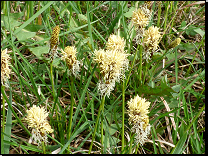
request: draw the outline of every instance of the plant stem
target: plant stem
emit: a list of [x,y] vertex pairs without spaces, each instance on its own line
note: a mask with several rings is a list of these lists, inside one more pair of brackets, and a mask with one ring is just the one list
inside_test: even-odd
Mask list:
[[178,65],[177,60],[178,62],[177,55],[177,49],[175,47],[175,71],[176,83],[177,86],[178,82]]
[[[98,112],[96,123],[94,129],[93,136],[92,134],[92,139],[89,150],[88,154],[90,154],[92,149],[93,142],[95,138],[95,134],[97,129],[97,126],[99,121],[100,113],[102,110],[104,106],[105,96],[103,96],[102,99],[102,101],[99,109]],[[101,141],[102,139],[102,134],[101,136]],[[102,133],[102,130],[101,131]]]
[[131,135],[130,140],[130,141],[129,154],[132,154],[132,149],[133,139],[131,139],[132,135],[130,134]]
[[160,23],[161,11],[161,2],[162,4],[161,0],[158,5],[158,16],[157,27],[160,27]]
[[139,78],[140,84],[142,80],[141,76],[142,78],[142,52],[143,48],[141,44],[140,46],[139,53],[140,57],[139,58],[140,62],[139,73]]
[[[71,82],[71,103],[70,110],[69,125],[69,132],[68,139],[70,139],[71,132],[72,126],[71,128],[72,124],[72,120],[73,112],[74,98],[74,77],[72,76],[70,76]],[[70,144],[68,147],[69,151],[70,149]]]
[[[101,144],[103,147],[103,123],[104,115],[103,117],[104,113],[104,107],[105,95],[102,99],[102,103],[104,103],[100,105],[102,105],[102,109],[101,107],[102,111],[101,109],[102,114],[101,121]],[[102,151],[103,151],[103,150],[102,149]]]
[[137,144],[136,147],[135,153],[136,155],[139,147],[139,144]]
[[[104,119],[103,115],[104,111],[103,113],[104,107],[102,107],[101,113],[102,111],[101,120],[101,144],[103,147],[103,117]],[[102,155],[103,154],[103,150],[101,150]],[[102,97],[102,103],[103,101],[104,97],[103,99]],[[102,106],[104,106],[103,104]]]
[[125,142],[124,141],[124,118],[125,112],[124,114],[125,108],[125,83],[124,78],[123,76],[123,80],[122,95],[122,134],[121,132],[122,140],[122,150],[121,151],[125,150],[124,149]]
[[53,62],[53,59],[51,63],[50,62],[50,67],[51,81],[53,94],[54,101],[55,99],[55,92],[54,87],[53,74],[53,64],[52,66]]
[[42,146],[43,154],[46,154],[46,150],[44,141],[42,141]]

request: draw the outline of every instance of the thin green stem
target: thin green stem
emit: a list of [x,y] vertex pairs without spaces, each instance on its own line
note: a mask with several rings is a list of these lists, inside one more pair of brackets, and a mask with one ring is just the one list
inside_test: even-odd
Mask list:
[[51,79],[52,89],[54,100],[55,98],[55,92],[54,87],[53,74],[53,64],[52,66],[53,62],[53,59],[52,62],[50,64],[50,69]]
[[164,28],[165,31],[166,27],[167,19],[168,13],[168,7],[169,9],[168,5],[169,7],[169,2],[167,2],[165,15]]
[[177,86],[178,82],[178,65],[177,60],[178,62],[177,55],[177,49],[175,47],[175,71],[176,83]]
[[[104,109],[104,105],[103,103],[102,107],[103,105],[102,109],[101,113],[102,111],[101,120],[101,144],[103,147],[103,120],[104,116],[103,118]],[[105,98],[102,98],[102,103],[104,99]],[[104,151],[102,150],[101,150],[102,152]]]
[[139,146],[139,144],[137,144],[136,147],[135,154],[137,154]]
[[122,152],[124,149],[125,143],[124,140],[125,142],[124,137],[124,118],[125,112],[124,114],[125,108],[125,83],[124,78],[123,76],[123,80],[122,95],[122,134],[121,132],[122,140]]
[[158,5],[158,16],[157,27],[160,27],[160,23],[161,11],[161,2],[162,4],[161,0]]
[[103,107],[104,107],[105,96],[103,96],[102,99],[102,101],[99,109],[98,112],[96,123],[94,129],[93,136],[92,134],[92,139],[89,150],[88,154],[90,154],[92,149],[93,142],[95,138],[95,134],[97,129],[98,124],[100,115],[101,112]]
[[[69,130],[68,139],[70,139],[72,126],[72,120],[73,112],[74,98],[74,77],[72,76],[70,77],[71,81],[71,103],[70,110],[69,125]],[[70,144],[68,147],[69,151],[70,149]]]
[[132,149],[133,139],[131,139],[132,135],[130,133],[130,143],[129,150],[129,154],[132,154]]
[[42,146],[43,154],[46,154],[46,150],[44,141],[42,141]]
[[[139,80],[141,84],[142,78],[142,52],[143,48],[141,44],[140,46],[139,53],[140,58],[139,56],[140,61],[139,74]],[[142,43],[142,42],[141,41],[141,43]]]
[[[101,144],[103,147],[103,123],[104,115],[103,117],[104,113],[104,105],[105,97],[103,97],[102,99],[102,103],[104,104],[101,104],[102,106],[101,110],[102,109],[101,111],[102,113],[101,122]],[[102,149],[102,151],[103,151],[103,150]]]

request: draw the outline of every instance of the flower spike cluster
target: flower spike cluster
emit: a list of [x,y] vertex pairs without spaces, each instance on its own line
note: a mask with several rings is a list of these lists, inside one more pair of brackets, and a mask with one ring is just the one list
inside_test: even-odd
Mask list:
[[27,110],[27,115],[25,119],[28,123],[28,127],[30,128],[31,126],[32,130],[32,137],[34,140],[34,141],[38,143],[38,146],[40,146],[42,141],[44,141],[46,145],[47,141],[48,143],[47,138],[47,134],[53,132],[53,130],[49,124],[47,118],[48,114],[45,110],[44,108],[40,108],[39,106],[32,105],[34,106],[29,109],[31,110]]
[[61,48],[62,53],[63,57],[62,55],[62,60],[65,60],[67,65],[69,69],[72,73],[73,75],[77,76],[78,73],[80,69],[79,64],[81,63],[77,60],[76,55],[77,52],[75,47],[73,46],[67,46],[66,48],[65,46],[64,52]]
[[127,58],[129,54],[126,54],[125,50],[124,52],[124,45],[125,43],[123,38],[122,40],[119,36],[113,35],[111,35],[108,40],[107,46],[107,50],[106,51],[102,49],[94,51],[94,55],[93,59],[97,64],[98,62],[99,70],[100,68],[101,77],[97,85],[98,85],[98,90],[100,94],[100,95],[105,96],[107,95],[108,97],[110,96],[110,92],[114,89],[115,85],[115,82],[119,82],[122,77],[123,76],[124,76],[125,69],[128,69],[128,63],[129,63]]
[[11,69],[9,67],[9,61],[10,57],[7,53],[7,49],[2,50],[4,51],[1,50],[1,84],[6,87],[10,87],[8,85],[8,80],[10,77]]
[[152,13],[153,12],[149,9],[147,4],[145,2],[145,4],[141,6],[138,10],[134,11],[133,12],[132,18],[132,22],[135,27],[136,31],[136,40],[137,44],[142,44],[141,40],[143,37],[143,35],[145,28],[149,23]]
[[134,97],[134,99],[130,99],[127,104],[128,104],[128,108],[129,122],[132,126],[131,131],[134,133],[136,133],[135,140],[136,144],[140,143],[142,146],[147,138],[147,136],[150,132],[149,116],[148,115],[149,111],[148,110],[150,104],[151,103],[142,98],[137,95],[137,96]]
[[148,25],[152,14],[152,10],[151,10],[149,5],[148,2],[145,2],[137,11],[133,11],[132,20],[134,27],[135,25],[136,33],[136,43],[143,46],[143,58],[148,62],[152,53],[156,51],[158,48],[159,41],[161,36],[159,30],[159,28],[152,26],[145,30],[146,26]]

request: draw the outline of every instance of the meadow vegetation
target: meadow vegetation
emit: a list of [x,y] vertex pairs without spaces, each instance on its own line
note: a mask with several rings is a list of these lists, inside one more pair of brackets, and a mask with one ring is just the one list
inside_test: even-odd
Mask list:
[[205,6],[205,2],[200,1],[58,1],[1,1],[1,154],[47,154],[56,153],[63,154],[98,153],[127,154],[131,153],[144,154],[205,154],[205,148]]

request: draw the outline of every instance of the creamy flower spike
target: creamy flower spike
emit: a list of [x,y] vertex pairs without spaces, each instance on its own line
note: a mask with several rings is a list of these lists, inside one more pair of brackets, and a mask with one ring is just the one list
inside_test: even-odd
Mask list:
[[122,38],[119,36],[112,34],[108,39],[108,41],[106,45],[107,45],[106,49],[109,50],[115,50],[115,49],[120,51],[123,52],[124,50],[125,43],[124,38]]
[[136,33],[136,43],[142,45],[143,41],[142,43],[143,36],[145,29],[145,28],[149,23],[152,13],[152,11],[148,9],[148,5],[145,3],[145,4],[141,6],[138,10],[134,11],[133,10],[132,20],[134,27],[135,25]]
[[107,50],[105,51],[102,49],[98,50],[95,50],[94,52],[94,56],[93,58],[96,63],[97,61],[100,70],[101,76],[101,78],[98,83],[98,89],[101,95],[103,96],[107,95],[109,98],[111,92],[115,86],[115,81],[119,82],[123,75],[124,75],[125,69],[128,69],[128,60],[127,58],[128,56],[129,55],[124,52],[118,51],[117,49],[113,50]]
[[138,29],[143,28],[147,26],[149,22],[149,19],[145,14],[141,8],[140,7],[137,11],[133,11],[132,20],[133,23],[136,29]]
[[39,106],[32,105],[34,106],[29,109],[31,110],[27,110],[27,115],[25,119],[28,123],[28,127],[30,128],[31,126],[32,130],[32,138],[33,138],[35,142],[37,142],[40,147],[42,141],[46,142],[45,143],[49,142],[47,140],[47,134],[53,132],[53,130],[49,124],[47,118],[48,114],[45,110],[44,108],[40,108]]
[[147,136],[150,132],[149,116],[148,115],[149,111],[148,110],[150,103],[151,102],[148,102],[144,99],[140,97],[138,95],[133,98],[135,99],[130,99],[127,104],[128,104],[128,108],[129,122],[132,126],[131,131],[134,133],[136,133],[135,140],[136,143],[140,143],[142,146],[143,144],[147,138]]
[[159,40],[161,36],[159,30],[159,28],[152,26],[147,29],[149,30],[145,30],[144,35],[144,40],[143,40],[146,45],[147,46],[149,50],[151,50],[155,51],[157,49],[159,42]]
[[6,87],[10,87],[8,85],[8,80],[10,77],[11,69],[9,67],[9,61],[10,57],[7,53],[7,49],[2,50],[4,51],[1,50],[1,84]]
[[62,60],[65,60],[67,65],[69,69],[73,74],[73,75],[77,76],[78,73],[80,69],[79,66],[80,62],[77,60],[76,55],[77,52],[75,47],[73,46],[67,46],[66,48],[65,46],[64,52],[61,48],[62,53],[63,57],[62,55]]

